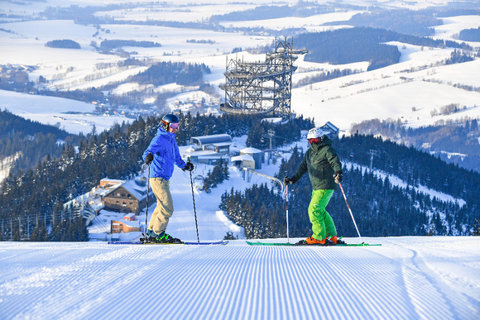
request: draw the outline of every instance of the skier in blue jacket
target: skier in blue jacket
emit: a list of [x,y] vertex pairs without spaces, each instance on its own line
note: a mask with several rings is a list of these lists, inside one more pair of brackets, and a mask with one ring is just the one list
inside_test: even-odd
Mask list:
[[173,174],[174,164],[183,170],[193,171],[194,167],[190,162],[185,163],[181,158],[176,140],[175,135],[179,127],[179,118],[172,114],[167,114],[161,119],[162,124],[143,155],[144,162],[151,167],[151,172],[149,182],[155,195],[157,201],[157,205],[150,219],[147,231],[148,242],[171,243],[183,243],[180,239],[174,238],[165,232],[168,222],[174,211],[172,198],[169,187],[169,180]]

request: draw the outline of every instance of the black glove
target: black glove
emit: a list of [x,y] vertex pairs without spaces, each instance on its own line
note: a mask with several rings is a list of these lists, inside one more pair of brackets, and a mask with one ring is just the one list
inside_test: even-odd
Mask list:
[[147,165],[151,165],[150,164],[153,160],[154,158],[152,153],[149,153],[145,158],[145,162]]
[[288,177],[284,177],[283,182],[285,185],[291,184],[295,183],[293,179]]
[[187,162],[185,168],[184,166],[183,171],[193,171],[194,167],[194,166],[191,162]]
[[333,177],[334,177],[336,183],[338,184],[342,182],[343,180],[343,175],[342,171],[339,171],[335,172],[335,173]]

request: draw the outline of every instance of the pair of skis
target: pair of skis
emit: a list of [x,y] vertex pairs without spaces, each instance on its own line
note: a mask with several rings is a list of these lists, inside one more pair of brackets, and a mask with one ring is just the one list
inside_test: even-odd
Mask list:
[[218,241],[209,241],[197,242],[193,242],[173,243],[158,243],[152,242],[132,241],[109,241],[108,244],[113,244],[134,245],[140,245],[138,244],[147,245],[225,245],[229,242],[226,240],[222,240]]
[[[292,246],[315,247],[343,247],[347,246],[351,247],[372,246],[381,246],[381,244],[371,244],[367,243],[353,244],[322,245],[307,245],[285,242],[280,243],[278,242],[272,242],[250,241],[246,241],[247,244],[253,246]],[[137,245],[141,244],[146,245],[204,245],[227,245],[229,241],[225,240],[221,240],[219,241],[193,242],[173,243],[146,243],[139,241],[109,241],[108,244],[125,245]]]
[[[164,244],[172,244],[195,245],[224,245],[229,242],[224,240],[220,241],[206,242],[200,242],[199,235],[198,224],[196,212],[196,206],[193,185],[193,181],[192,172],[193,171],[189,170],[190,176],[191,188],[193,204],[194,213],[197,239],[197,242],[192,242],[170,243],[161,243],[151,242],[145,241],[146,237],[147,237],[145,233],[141,234],[144,236],[138,241],[109,241],[108,244],[131,244],[129,245],[136,244],[157,244],[155,245]],[[150,187],[149,188],[150,172],[150,164],[148,164],[147,192],[146,195],[146,204],[145,227],[145,232],[148,225],[148,219],[149,197],[148,195]],[[190,158],[188,158],[188,162],[190,162]]]
[[[193,185],[192,173],[190,170],[190,176],[194,211],[195,215],[195,222],[197,234],[197,242],[169,243],[156,243],[140,241],[109,241],[108,244],[154,244],[159,245],[172,244],[195,245],[225,245],[229,242],[225,240],[208,242],[200,242],[199,238],[198,225],[196,214],[196,209]],[[294,243],[290,243],[289,231],[288,196],[288,185],[285,185],[286,205],[287,240],[287,242],[283,243],[252,241],[246,241],[247,244],[253,246],[257,245],[266,246],[333,246],[331,245],[317,245]],[[336,182],[339,184],[341,190],[349,212],[351,216],[358,235],[360,240],[362,239],[352,212],[349,205],[343,188],[340,182]],[[347,244],[345,243],[333,245],[334,246],[381,246],[381,244],[370,244],[363,242],[359,244]],[[150,172],[150,166],[148,166],[147,193],[147,197],[146,202],[147,206],[145,226],[147,226],[148,208],[148,195]],[[261,175],[275,181],[275,182],[279,183],[282,189],[284,185],[279,179],[255,172],[256,171],[245,169],[253,173]]]

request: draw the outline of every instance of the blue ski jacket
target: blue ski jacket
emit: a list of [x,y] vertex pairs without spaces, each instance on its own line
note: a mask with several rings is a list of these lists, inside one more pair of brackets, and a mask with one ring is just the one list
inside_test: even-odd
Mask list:
[[178,145],[175,139],[175,133],[166,132],[161,126],[148,147],[143,154],[144,162],[146,157],[149,153],[153,154],[154,158],[151,164],[151,169],[150,178],[162,178],[168,181],[172,176],[175,164],[182,169],[187,165],[182,159],[180,155]]

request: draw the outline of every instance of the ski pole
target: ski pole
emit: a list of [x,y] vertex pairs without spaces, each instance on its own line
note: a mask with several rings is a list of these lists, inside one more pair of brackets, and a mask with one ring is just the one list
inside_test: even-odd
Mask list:
[[362,240],[362,239],[356,223],[352,212],[348,203],[347,200],[346,196],[341,183],[339,181],[338,185],[339,184],[341,190],[347,206],[351,216],[356,229],[358,235],[360,239],[361,242]]
[[192,194],[193,204],[195,220],[196,229],[197,237],[197,242],[200,243],[199,238],[199,234],[197,218],[196,211],[196,207],[194,193],[193,182],[192,171],[190,171],[190,176],[191,186]]
[[150,163],[148,166],[148,172],[147,185],[146,202],[146,213],[145,222],[144,237],[148,236],[147,235],[148,223],[148,206],[149,192],[149,188],[150,170]]
[[288,185],[286,185],[286,216],[287,232],[287,243],[289,243],[289,222],[288,205]]

